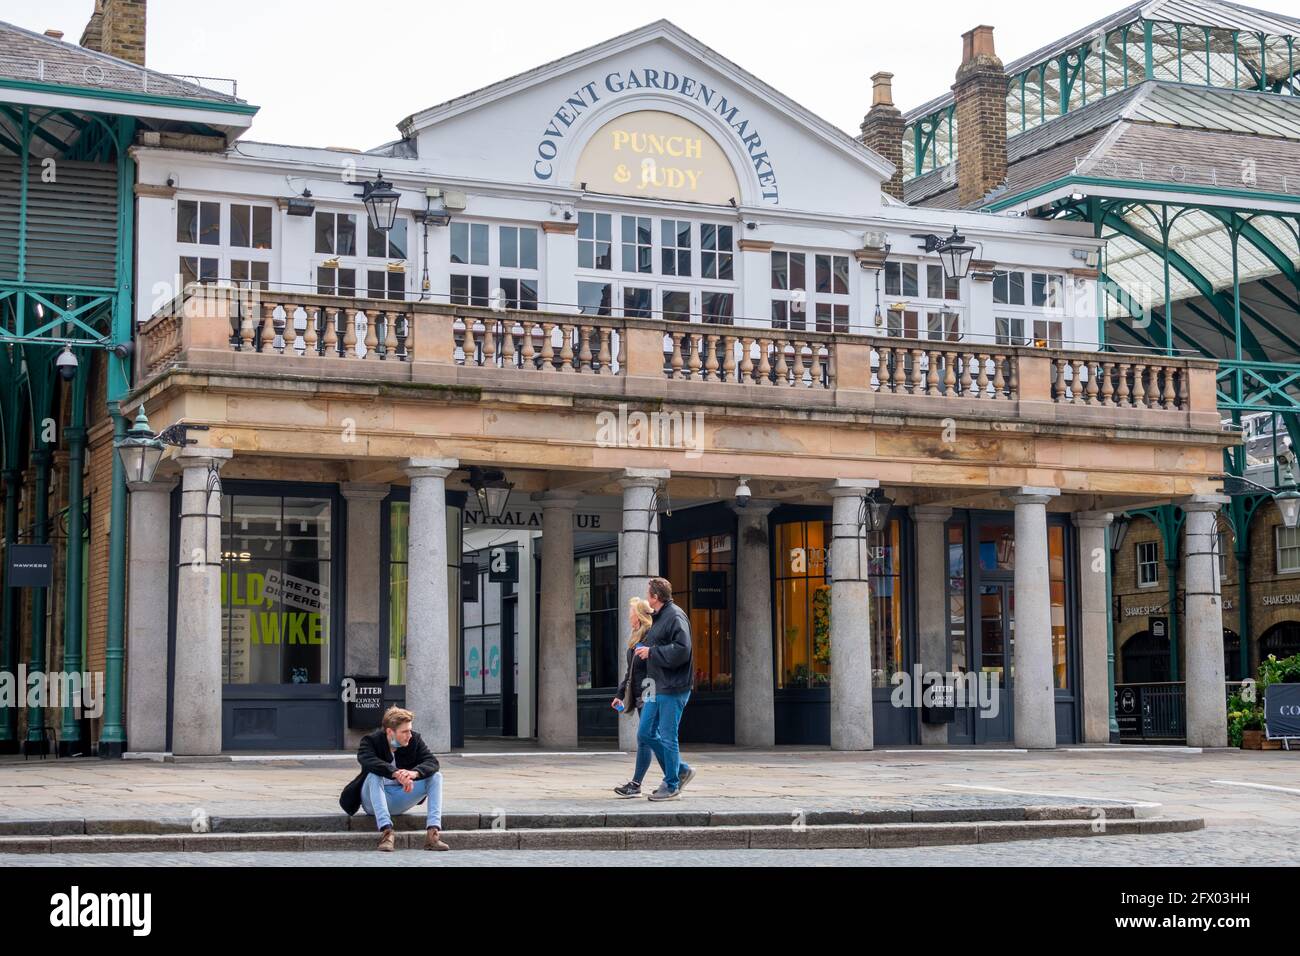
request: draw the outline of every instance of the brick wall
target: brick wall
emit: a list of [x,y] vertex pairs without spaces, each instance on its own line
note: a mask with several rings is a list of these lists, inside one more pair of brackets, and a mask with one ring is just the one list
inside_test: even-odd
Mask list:
[[902,145],[904,122],[902,114],[894,104],[892,96],[892,73],[878,73],[872,76],[873,88],[873,104],[861,125],[861,141],[895,166],[896,171],[892,178],[882,184],[882,190],[895,198],[903,200],[903,154]]
[[1006,109],[1007,79],[1004,66],[993,50],[992,28],[981,26],[964,35],[963,61],[957,72],[954,91],[958,146],[958,199],[962,206],[973,206],[1005,181],[1007,168],[1006,131]]
[[83,32],[80,43],[85,48],[99,51],[128,61],[143,66],[145,62],[146,38],[146,0],[96,0],[95,9]]
[[[1161,537],[1155,525],[1146,519],[1137,519],[1130,526],[1124,544],[1115,561],[1114,593],[1121,597],[1125,615],[1115,626],[1117,680],[1123,681],[1121,648],[1128,639],[1146,630],[1150,616],[1168,616],[1168,571]],[[1300,600],[1300,572],[1279,572],[1277,568],[1275,538],[1281,519],[1275,506],[1265,503],[1256,514],[1250,529],[1248,555],[1250,677],[1255,675],[1260,658],[1259,641],[1274,625],[1285,622],[1300,622],[1300,603],[1279,603]],[[1226,521],[1221,518],[1220,529],[1226,533],[1225,576],[1219,581],[1223,603],[1222,624],[1225,629],[1237,633],[1241,630],[1239,582],[1234,542]],[[1159,584],[1153,588],[1138,588],[1137,583],[1137,544],[1156,541],[1159,558]],[[1161,610],[1149,614],[1129,615],[1130,610],[1146,606],[1160,606]],[[1180,559],[1177,582],[1179,593],[1184,591],[1185,581]],[[1182,668],[1184,646],[1180,638],[1180,673]]]
[[[104,672],[107,631],[107,618],[109,557],[109,518],[111,511],[112,456],[112,423],[107,413],[104,377],[106,362],[103,356],[97,356],[90,383],[85,494],[89,499],[87,582],[88,591],[87,654],[84,670]],[[94,723],[94,739],[98,739],[100,720]]]

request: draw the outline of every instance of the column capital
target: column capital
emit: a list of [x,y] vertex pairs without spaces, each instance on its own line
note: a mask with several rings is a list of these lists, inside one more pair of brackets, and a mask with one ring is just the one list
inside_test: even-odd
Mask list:
[[778,506],[779,502],[762,499],[756,499],[750,501],[747,505],[741,506],[733,503],[728,506],[739,518],[751,517],[756,518],[765,518]]
[[544,510],[553,508],[570,510],[574,508],[583,496],[581,492],[561,489],[552,491],[536,492],[531,495],[531,500],[539,502]]
[[1072,515],[1072,523],[1077,527],[1106,528],[1112,524],[1114,516],[1112,512],[1091,511],[1093,512],[1077,512]]
[[834,480],[826,490],[831,497],[860,496],[871,490],[879,488],[880,484],[879,479],[867,478],[839,478]]
[[951,517],[953,509],[949,507],[930,505],[914,505],[909,508],[909,514],[915,522],[945,522]]
[[389,484],[379,483],[344,482],[339,485],[340,494],[347,500],[382,501],[387,497],[391,490]]
[[410,478],[446,478],[460,467],[460,462],[456,459],[424,458],[410,458],[402,461],[401,466],[406,475]]
[[148,493],[169,494],[179,483],[179,477],[173,477],[156,478],[152,481],[148,482],[131,481],[126,484],[131,494]]
[[671,472],[666,469],[646,469],[632,468],[623,470],[622,475],[619,479],[620,486],[624,488],[637,487],[657,487],[670,478]]
[[212,468],[218,470],[233,457],[233,450],[229,449],[192,446],[185,446],[174,450],[172,459],[181,469],[186,470],[197,468]]
[[1227,495],[1211,494],[1199,494],[1175,501],[1175,504],[1187,512],[1205,512],[1218,511],[1224,506],[1230,503],[1230,499]]
[[1008,499],[1014,504],[1040,504],[1045,505],[1052,499],[1060,495],[1060,489],[1052,487],[1021,486],[1008,494]]

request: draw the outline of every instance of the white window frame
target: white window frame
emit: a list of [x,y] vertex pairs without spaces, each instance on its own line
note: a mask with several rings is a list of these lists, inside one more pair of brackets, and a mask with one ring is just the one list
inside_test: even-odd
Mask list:
[[[487,262],[456,263],[451,261],[452,249],[449,245],[445,267],[448,271],[448,301],[452,303],[511,309],[520,308],[533,312],[543,307],[544,241],[539,224],[510,220],[476,220],[457,220],[467,231],[468,253],[472,258],[474,227],[487,228]],[[522,233],[529,230],[535,235],[536,267],[501,266],[506,235],[502,230],[514,230],[515,262],[522,261],[520,253],[524,245]],[[452,289],[453,278],[467,277],[466,301],[462,301]],[[511,296],[506,282],[512,283],[517,295],[523,283],[532,283],[533,297]],[[476,287],[482,290],[484,295],[475,294]]]
[[[715,292],[732,296],[730,323],[734,324],[741,307],[742,292],[737,224],[720,221],[716,216],[688,216],[677,210],[666,211],[640,208],[594,208],[579,211],[580,235],[584,216],[609,216],[611,241],[610,270],[594,267],[599,246],[592,248],[593,267],[579,266],[576,273],[577,283],[595,283],[610,286],[610,317],[629,317],[624,301],[626,289],[651,289],[652,317],[660,318],[664,315],[663,303],[665,295],[675,292],[688,292],[690,297],[690,322],[702,322],[704,297]],[[650,220],[651,272],[625,271],[623,267],[623,217],[635,220]],[[683,276],[665,272],[663,258],[666,251],[673,252],[674,270],[679,260],[677,253],[687,250],[677,245],[664,245],[664,222],[673,222],[672,238],[677,239],[679,223],[690,223],[689,276]],[[705,252],[730,259],[732,279],[707,279],[702,276]],[[730,250],[703,250],[704,226],[726,227],[731,230]],[[592,233],[600,236],[598,220],[592,219]],[[604,239],[578,239],[582,243],[602,243]]]
[[[266,203],[249,200],[186,194],[177,197],[174,208],[174,230],[177,274],[182,284],[186,281],[180,262],[185,259],[195,259],[196,270],[195,281],[214,284],[233,283],[237,281],[257,281],[262,289],[268,289],[274,274],[276,208]],[[252,227],[252,209],[264,209],[270,213],[271,244],[264,248],[232,245],[234,207],[250,208],[250,231]],[[181,205],[185,203],[194,203],[201,218],[204,205],[216,207],[217,242],[187,242],[178,238]],[[253,272],[252,264],[266,264],[266,280],[235,280],[233,275],[235,262],[249,264],[249,275]],[[212,269],[204,269],[204,261],[214,264]],[[211,277],[207,279],[200,278],[205,272]]]
[[[1276,573],[1280,575],[1300,574],[1300,528],[1294,529],[1288,529],[1283,525],[1275,525],[1275,563]],[[1292,566],[1286,566],[1283,562],[1283,552],[1296,550],[1296,563]],[[1283,542],[1283,537],[1289,537],[1291,541]]]
[[[993,302],[995,343],[999,345],[1059,349],[1065,347],[1067,333],[1072,334],[1073,328],[1067,329],[1065,304],[1066,288],[1066,277],[1062,272],[1041,268],[1008,266],[993,270]],[[1022,284],[1023,302],[999,302],[997,288],[1000,282],[1006,285],[1006,299],[1011,300],[1012,275],[1018,275]],[[1005,335],[998,330],[998,322],[1018,322],[1021,326],[1020,335],[1015,334],[1010,328]],[[1043,287],[1043,304],[1034,305],[1035,286]]]
[[[1160,586],[1160,566],[1159,541],[1142,541],[1135,543],[1135,568],[1136,586],[1141,589],[1155,588]],[[1154,567],[1154,579],[1144,581],[1143,572],[1144,567]],[[1153,557],[1149,560],[1143,560],[1144,549],[1149,549]]]
[[[880,279],[884,304],[884,328],[881,334],[924,341],[957,342],[963,339],[968,329],[966,297],[969,280],[957,280],[956,297],[949,297],[951,281],[944,276],[942,264],[937,259],[901,258],[886,262]],[[929,276],[932,269],[940,270],[942,296],[936,299],[929,294]],[[907,268],[915,266],[916,270],[916,293],[909,294],[904,283]],[[915,335],[908,335],[908,324],[915,326]],[[897,282],[892,292],[890,287],[896,274]],[[936,324],[940,325],[937,332],[931,328]]]
[[[411,287],[411,243],[415,234],[414,223],[409,217],[399,216],[405,223],[407,239],[406,258],[398,258],[390,256],[378,257],[369,255],[369,221],[365,208],[317,207],[312,218],[312,235],[309,265],[312,287],[317,293],[337,295],[340,287],[338,280],[342,270],[352,270],[354,274],[353,297],[370,298],[369,272],[382,272],[385,277],[385,299],[392,301],[407,301],[414,297]],[[333,252],[322,252],[317,249],[316,239],[317,217],[321,215],[336,216],[333,237]],[[341,215],[352,216],[355,223],[355,244],[353,253],[339,253],[337,219]],[[322,286],[319,279],[321,269],[334,269],[333,292],[320,293]],[[398,288],[394,289],[394,278],[397,274],[401,276]],[[389,238],[385,234],[385,250],[390,253]],[[401,269],[389,268],[396,263]]]

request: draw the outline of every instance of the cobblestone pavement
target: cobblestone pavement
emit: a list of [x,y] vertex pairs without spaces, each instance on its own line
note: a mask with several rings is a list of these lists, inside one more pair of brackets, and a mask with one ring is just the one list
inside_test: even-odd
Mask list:
[[[945,866],[1116,867],[1300,865],[1300,825],[1287,828],[1222,827],[1186,834],[1058,839],[1049,841],[877,850],[761,850],[644,852],[635,857],[638,866],[733,866],[756,867],[787,866]],[[489,851],[448,853],[429,853],[412,849],[384,855],[378,852],[122,854],[0,855],[0,868],[32,866],[148,867],[159,866],[224,867],[277,866],[350,867],[354,866],[443,867],[486,866],[561,867],[628,866],[627,851]]]
[[[674,810],[825,809],[874,806],[1139,802],[1159,803],[1161,814],[1202,816],[1210,827],[1294,826],[1300,818],[1300,752],[1195,751],[1184,748],[1075,748],[1033,753],[989,750],[883,750],[866,753],[835,753],[822,749],[766,751],[688,747],[685,755],[699,773]],[[338,813],[337,795],[357,769],[351,754],[333,754],[324,759],[187,763],[85,759],[40,760],[0,759],[0,820],[190,816],[198,809],[210,816],[234,815]],[[664,808],[644,801],[611,799],[610,788],[630,776],[631,755],[605,751],[558,754],[517,750],[493,753],[457,753],[443,757],[446,812],[632,811]],[[658,773],[653,769],[646,783],[657,785]]]

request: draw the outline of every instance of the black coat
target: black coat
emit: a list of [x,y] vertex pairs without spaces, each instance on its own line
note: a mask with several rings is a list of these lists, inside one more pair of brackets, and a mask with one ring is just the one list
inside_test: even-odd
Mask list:
[[677,694],[693,690],[692,646],[689,622],[683,610],[675,603],[670,601],[653,614],[654,620],[643,640],[650,648],[648,660],[648,677],[652,680],[654,693]]
[[[439,773],[440,766],[436,756],[431,752],[418,733],[413,732],[407,746],[391,750],[389,746],[386,731],[382,728],[362,738],[357,756],[362,771],[342,790],[339,803],[344,812],[350,815],[355,814],[361,806],[361,791],[368,774],[373,773],[385,778],[392,779],[395,769],[414,770],[420,780]],[[396,767],[390,765],[395,759]]]
[[634,650],[630,647],[626,650],[627,660],[627,666],[623,683],[619,687],[616,696],[623,701],[625,708],[624,714],[629,715],[639,712],[642,706],[642,697],[644,681],[647,676],[647,663],[635,655]]

